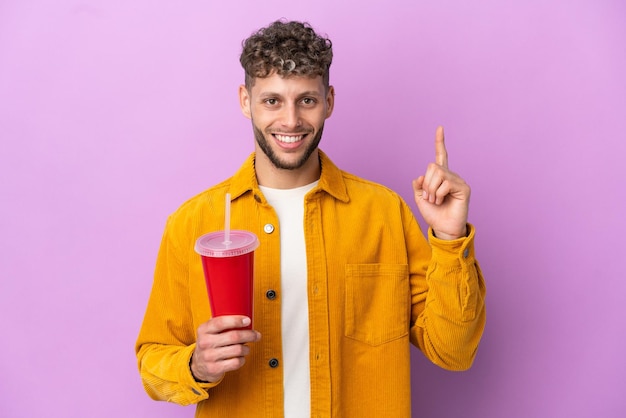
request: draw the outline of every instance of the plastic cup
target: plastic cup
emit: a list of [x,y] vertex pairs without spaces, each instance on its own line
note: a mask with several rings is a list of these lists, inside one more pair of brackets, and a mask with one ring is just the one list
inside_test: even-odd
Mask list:
[[[229,241],[225,241],[225,231],[219,231],[206,234],[198,238],[195,245],[195,250],[201,257],[211,310],[213,317],[227,315],[246,315],[252,320],[253,308],[253,286],[254,252],[259,245],[259,240],[253,232],[232,229],[229,233]],[[252,323],[244,329],[251,329]]]

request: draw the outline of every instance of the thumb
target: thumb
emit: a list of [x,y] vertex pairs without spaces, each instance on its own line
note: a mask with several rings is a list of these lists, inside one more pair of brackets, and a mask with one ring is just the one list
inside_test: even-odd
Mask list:
[[423,186],[425,178],[425,176],[421,176],[413,180],[412,184],[416,203],[419,203],[420,200],[424,199],[424,191]]

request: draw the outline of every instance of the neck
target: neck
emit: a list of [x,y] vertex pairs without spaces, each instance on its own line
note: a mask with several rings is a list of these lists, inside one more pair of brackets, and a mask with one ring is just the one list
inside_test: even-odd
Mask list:
[[304,165],[296,169],[291,170],[276,168],[263,152],[257,150],[255,157],[255,167],[257,178],[259,185],[276,189],[290,189],[304,186],[314,182],[320,178],[321,172],[318,150],[314,151]]

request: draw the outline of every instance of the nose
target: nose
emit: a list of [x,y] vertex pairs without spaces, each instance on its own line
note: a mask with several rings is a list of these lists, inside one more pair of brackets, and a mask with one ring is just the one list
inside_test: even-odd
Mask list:
[[281,125],[285,128],[296,128],[301,125],[300,114],[299,110],[296,104],[292,104],[284,105],[283,110],[281,117]]

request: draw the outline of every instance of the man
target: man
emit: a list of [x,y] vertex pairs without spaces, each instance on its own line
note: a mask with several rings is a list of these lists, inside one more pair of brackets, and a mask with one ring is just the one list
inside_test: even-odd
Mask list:
[[[339,170],[318,147],[325,121],[334,110],[334,89],[328,82],[332,57],[331,41],[316,34],[306,23],[278,21],[252,35],[244,43],[240,61],[245,71],[245,84],[238,89],[242,113],[252,121],[256,149],[234,176],[184,203],[168,220],[157,261],[153,289],[136,346],[139,368],[145,389],[152,398],[184,404],[197,403],[197,417],[410,417],[410,341],[435,364],[453,371],[471,367],[485,323],[484,282],[474,255],[474,228],[467,223],[470,189],[459,176],[449,171],[442,127],[436,131],[435,160],[413,184],[416,203],[429,228],[429,246],[407,204],[393,191]],[[233,228],[253,231],[261,242],[255,254],[254,325],[252,330],[237,329],[250,324],[250,318],[238,316],[211,317],[200,258],[194,251],[195,240],[205,233],[222,229],[225,193],[231,194],[231,223]]]

